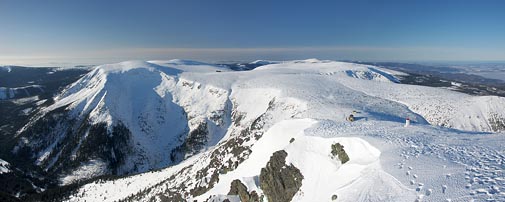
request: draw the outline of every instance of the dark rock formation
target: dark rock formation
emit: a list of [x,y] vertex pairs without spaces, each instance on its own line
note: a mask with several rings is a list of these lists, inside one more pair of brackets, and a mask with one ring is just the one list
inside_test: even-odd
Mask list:
[[302,184],[303,176],[298,168],[297,168],[292,165],[286,165],[285,157],[286,159],[287,154],[283,149],[274,153],[271,157],[265,168],[262,168],[260,175],[260,186],[269,201],[274,202],[289,202],[298,191]]
[[337,143],[330,146],[332,147],[332,151],[331,152],[333,156],[338,156],[339,159],[342,163],[343,164],[349,161],[350,160],[344,149],[344,146],[339,143]]
[[228,195],[238,195],[241,201],[244,202],[259,202],[259,198],[258,194],[254,191],[253,190],[250,194],[247,190],[247,187],[243,184],[242,184],[240,180],[236,179],[237,180],[232,181]]

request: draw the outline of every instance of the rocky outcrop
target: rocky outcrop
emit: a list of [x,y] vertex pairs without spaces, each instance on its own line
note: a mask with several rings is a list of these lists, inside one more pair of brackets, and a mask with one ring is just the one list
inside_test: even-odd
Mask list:
[[250,194],[247,190],[247,187],[243,184],[242,184],[240,180],[236,179],[237,180],[232,181],[228,195],[238,195],[241,201],[244,202],[260,202],[258,194],[254,191],[253,190]]
[[334,157],[338,157],[338,158],[342,163],[343,164],[349,161],[350,160],[344,149],[344,146],[339,143],[338,143],[331,145],[332,149],[331,153]]
[[287,154],[283,149],[274,153],[271,157],[265,168],[261,168],[260,179],[260,186],[269,201],[276,202],[289,202],[293,197],[299,190],[302,185],[303,176],[298,168],[292,165],[286,165],[286,160]]

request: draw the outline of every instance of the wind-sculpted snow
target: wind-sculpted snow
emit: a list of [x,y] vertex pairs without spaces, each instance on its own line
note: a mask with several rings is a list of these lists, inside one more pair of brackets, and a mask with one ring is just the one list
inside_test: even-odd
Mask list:
[[[131,138],[121,139],[129,147],[113,150],[127,155],[122,169],[140,167],[139,173],[155,167],[159,170],[112,180],[99,180],[84,185],[65,199],[71,201],[225,201],[237,201],[241,197],[227,193],[240,193],[247,197],[266,200],[271,190],[282,190],[282,183],[269,183],[268,176],[283,176],[287,182],[295,182],[282,200],[303,201],[424,201],[504,199],[503,163],[504,151],[500,145],[505,139],[504,134],[482,133],[482,131],[503,131],[503,98],[471,96],[442,89],[399,84],[395,76],[401,73],[366,65],[311,59],[266,64],[250,71],[235,72],[204,63],[180,60],[141,62],[128,62],[98,67],[63,92],[45,112],[49,114],[62,107],[75,117],[88,120],[90,125],[105,124],[107,129]],[[262,170],[271,171],[273,167],[268,164],[275,152],[281,153],[285,159],[279,173],[272,172],[264,174],[266,180],[260,180]],[[69,171],[68,178],[85,171],[95,171],[93,165],[103,161],[87,159],[82,166]],[[338,144],[348,158],[344,162],[332,153],[332,146]],[[55,156],[50,143],[39,154],[49,153],[42,164]],[[404,127],[407,116],[413,121],[410,126]],[[354,114],[355,121],[349,122],[345,117]],[[233,183],[237,190],[229,191]],[[265,192],[262,187],[274,188]],[[26,138],[25,145],[32,144]]]

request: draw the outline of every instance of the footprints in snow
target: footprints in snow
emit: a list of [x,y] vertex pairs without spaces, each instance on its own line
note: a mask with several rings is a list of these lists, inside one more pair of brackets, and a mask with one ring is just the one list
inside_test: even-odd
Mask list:
[[[400,162],[394,166],[402,170],[398,174],[408,176],[407,185],[415,190],[418,186],[417,182],[421,181],[426,183],[425,188],[433,188],[433,193],[429,196],[424,196],[426,193],[419,192],[425,197],[431,197],[430,201],[445,199],[440,197],[446,197],[446,202],[451,200],[458,201],[462,198],[468,201],[505,201],[505,150],[501,147],[496,147],[497,142],[486,142],[485,138],[482,139],[471,136],[464,138],[450,135],[444,136],[436,136],[425,133],[402,136],[380,130],[381,131],[366,133],[365,135],[375,138],[379,138],[389,143],[401,146],[405,149],[400,154],[401,158]],[[435,171],[428,176],[416,170],[417,168],[409,164],[410,160],[417,161],[421,157],[433,157],[445,162],[447,166],[440,165],[440,170],[449,170],[457,169],[452,173],[438,173]],[[363,126],[363,131],[372,131],[373,128]],[[466,172],[460,169],[466,167]],[[438,184],[431,184],[430,180]],[[412,166],[412,170],[407,168]],[[416,174],[417,178],[412,177]]]
[[465,188],[469,190],[471,195],[477,198],[486,198],[491,201],[505,201],[505,172],[504,174],[505,166],[505,156],[503,153],[483,147],[475,146],[464,148],[459,148],[459,147],[448,149],[450,153],[459,153],[465,155],[462,157],[454,157],[453,160],[466,166],[465,176],[464,178],[466,182]]
[[[405,174],[411,178],[409,184],[420,193],[423,197],[418,197],[417,201],[421,201],[425,197],[429,196],[423,186],[419,186],[418,182],[420,178],[414,168],[405,164],[409,158],[418,158],[422,155],[437,157],[442,160],[468,167],[466,169],[464,180],[466,183],[461,184],[456,189],[464,188],[468,190],[467,194],[472,198],[476,200],[501,201],[505,201],[505,155],[504,151],[492,149],[479,145],[448,145],[444,143],[435,144],[424,141],[419,141],[419,139],[412,137],[402,138],[404,144],[409,148],[400,154],[403,159],[398,164],[398,168],[405,170]],[[453,175],[449,173],[445,173],[441,177],[445,175],[445,179],[449,181],[464,181],[457,175]],[[447,185],[442,185],[440,193],[445,194],[450,190]],[[444,164],[443,169],[447,168]]]
[[[405,164],[405,160],[406,160],[411,156],[405,152],[400,155],[404,158],[401,163],[400,161],[398,164],[398,168],[401,169],[405,169],[406,167],[406,171],[405,174],[410,177],[412,177],[412,178],[409,182],[410,185],[415,187],[415,191],[419,193],[415,201],[415,202],[419,202],[423,201],[424,198],[427,197],[431,196],[434,192],[432,188],[429,188],[425,189],[425,184],[421,182],[416,182],[416,180],[420,177],[416,174],[414,174],[415,172],[414,168],[411,166],[406,166]],[[447,185],[442,185],[441,190],[442,193],[445,194],[447,189]],[[446,174],[445,176],[448,180],[451,176],[451,174]],[[451,201],[451,199],[446,199],[446,201]]]

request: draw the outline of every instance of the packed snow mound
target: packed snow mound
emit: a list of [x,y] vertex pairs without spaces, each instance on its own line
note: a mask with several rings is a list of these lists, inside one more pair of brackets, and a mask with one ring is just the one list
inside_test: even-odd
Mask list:
[[[355,137],[346,137],[324,138],[312,136],[302,136],[295,138],[294,142],[287,147],[288,154],[288,161],[300,169],[305,179],[299,193],[292,201],[328,201],[333,195],[337,195],[342,201],[352,201],[358,199],[358,201],[370,201],[361,199],[367,199],[378,201],[394,201],[411,199],[415,199],[415,192],[397,182],[395,178],[383,171],[380,164],[380,158],[381,152],[376,148],[363,139]],[[343,164],[331,155],[331,145],[337,143],[341,144],[349,157],[349,161]],[[381,192],[381,190],[387,190],[387,192]],[[384,193],[390,193],[386,196]]]
[[9,163],[1,159],[0,160],[0,174],[6,173],[10,172],[10,168],[9,170],[10,165]]

